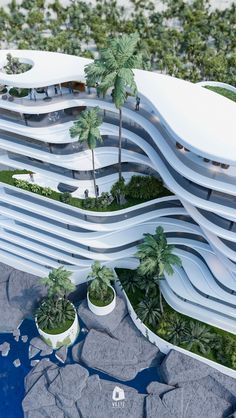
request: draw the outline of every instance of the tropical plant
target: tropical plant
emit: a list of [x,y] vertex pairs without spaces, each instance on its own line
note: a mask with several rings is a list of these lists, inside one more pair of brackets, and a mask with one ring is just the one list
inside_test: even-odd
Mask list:
[[180,316],[173,313],[173,314],[168,315],[164,315],[164,317],[160,325],[160,329],[158,329],[158,334],[171,343],[178,346],[182,341],[187,325],[186,321],[181,317]]
[[105,305],[110,303],[113,298],[113,292],[110,287],[111,283],[114,279],[114,274],[113,270],[105,266],[101,266],[100,261],[95,261],[91,267],[91,272],[86,279],[92,280],[88,287],[90,301],[101,302]]
[[6,73],[11,75],[14,74],[19,74],[28,71],[32,66],[29,64],[21,63],[18,57],[14,57],[10,54],[12,53],[8,53],[6,57],[6,61],[7,61],[4,67],[4,69]]
[[100,108],[96,107],[92,109],[87,109],[81,113],[78,120],[74,122],[74,125],[70,128],[70,132],[71,138],[77,137],[79,142],[86,142],[88,147],[91,151],[92,157],[93,177],[94,189],[95,197],[97,197],[96,186],[95,170],[94,151],[97,141],[102,142],[102,138],[100,132],[100,127],[102,123],[102,119],[99,114],[99,109]]
[[64,203],[68,203],[67,204],[69,203],[71,198],[71,194],[68,192],[63,192],[65,193],[61,193],[60,196],[60,201]]
[[42,189],[42,187],[40,185],[33,183],[31,184],[30,185],[30,190],[35,193],[40,193]]
[[53,192],[53,190],[51,188],[47,187],[43,187],[41,190],[41,194],[45,196],[51,196]]
[[142,322],[152,326],[152,327],[156,327],[161,317],[160,307],[159,306],[158,301],[154,298],[150,298],[148,297],[139,302],[136,308],[136,312],[138,317]]
[[201,324],[197,322],[190,321],[190,322],[186,328],[185,327],[184,334],[182,340],[182,345],[187,349],[191,351],[192,350],[196,350],[200,353],[203,354],[207,354],[209,351],[214,340],[215,336],[215,334],[211,333],[209,329],[210,328],[205,325]]
[[68,321],[73,322],[75,316],[75,312],[73,307],[71,303],[66,299],[62,299],[54,300],[48,297],[40,306],[36,312],[37,322],[41,330],[50,330],[61,327]]
[[163,186],[163,182],[156,178],[152,176],[147,176],[133,175],[128,183],[126,187],[126,196],[132,198],[137,199],[141,199],[145,200],[152,199],[163,196],[169,195],[172,193]]
[[134,294],[135,292],[139,287],[139,281],[137,277],[137,275],[134,275],[132,270],[127,270],[125,275],[122,280],[122,286],[127,294],[128,293]]
[[30,188],[30,183],[24,180],[16,179],[14,181],[16,187],[23,188],[21,189],[29,190]]
[[71,272],[70,272],[63,267],[65,266],[60,266],[59,268],[55,269],[54,269],[49,273],[47,277],[41,279],[41,283],[45,286],[46,286],[48,293],[48,298],[58,299],[59,298],[66,298],[66,297],[69,293],[74,291],[77,287],[71,282],[70,275],[71,277]]
[[173,254],[174,246],[167,243],[166,236],[163,229],[160,225],[159,227],[157,227],[154,235],[150,234],[151,233],[144,234],[144,238],[143,243],[138,245],[138,250],[135,256],[140,259],[140,264],[137,271],[140,276],[152,278],[155,282],[159,284],[159,302],[162,315],[163,313],[162,294],[160,284],[160,280],[164,279],[163,278],[164,272],[169,275],[173,275],[174,271],[173,266],[181,266],[182,264],[180,258],[176,255]]
[[125,199],[126,187],[125,182],[123,177],[122,177],[115,183],[114,183],[111,189],[111,194],[116,200],[118,205],[119,204],[123,204],[125,203]]
[[141,55],[137,53],[137,46],[139,41],[139,37],[137,33],[129,35],[123,35],[119,37],[108,39],[108,46],[100,51],[100,57],[94,60],[94,62],[87,65],[85,69],[87,84],[92,86],[99,82],[99,89],[104,96],[107,93],[109,89],[112,89],[112,96],[114,104],[119,111],[119,154],[118,158],[119,174],[119,181],[122,177],[121,168],[122,132],[122,108],[127,98],[127,94],[130,93],[135,96],[137,92],[137,87],[134,78],[133,68],[139,68],[142,64],[142,60]]

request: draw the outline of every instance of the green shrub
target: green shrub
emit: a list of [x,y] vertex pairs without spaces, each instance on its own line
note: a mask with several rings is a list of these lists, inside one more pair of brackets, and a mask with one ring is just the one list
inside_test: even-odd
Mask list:
[[16,187],[18,187],[26,190],[30,190],[30,183],[24,180],[15,179],[14,182]]
[[31,184],[29,183],[30,190],[35,193],[40,193],[42,189],[43,188],[39,185],[34,183]]
[[51,196],[53,192],[53,190],[51,188],[47,187],[41,189],[41,194],[44,196]]
[[113,201],[113,199],[112,195],[111,195],[107,192],[102,192],[100,197],[98,197],[97,202],[97,207],[100,208],[104,208],[104,209],[108,207]]
[[37,321],[40,329],[45,330],[51,330],[56,328],[61,327],[68,321],[73,322],[75,317],[75,312],[72,305],[68,300],[63,298],[56,300],[52,298],[47,298],[39,307],[36,313]]
[[22,97],[26,97],[29,93],[29,89],[23,88],[16,88],[14,87],[9,90],[9,94],[12,96],[20,98]]
[[156,178],[151,176],[144,176],[134,175],[131,179],[127,185],[125,192],[126,196],[132,198],[136,199],[147,200],[157,198],[171,193],[164,187],[162,182]]
[[68,192],[63,192],[65,193],[61,193],[60,196],[60,201],[67,204],[69,203],[71,198],[71,194]]
[[124,200],[126,193],[126,187],[124,178],[122,176],[121,180],[119,180],[115,183],[113,185],[111,189],[111,195],[112,195],[115,200],[116,198],[117,204],[121,204],[125,203],[125,198]]
[[89,198],[84,199],[83,204],[83,208],[86,209],[95,209],[96,205],[95,199],[93,198],[87,197]]

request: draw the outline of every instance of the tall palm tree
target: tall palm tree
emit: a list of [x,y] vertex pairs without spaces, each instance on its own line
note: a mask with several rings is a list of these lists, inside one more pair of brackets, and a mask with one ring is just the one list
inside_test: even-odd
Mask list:
[[104,96],[109,89],[113,89],[112,95],[114,103],[119,112],[119,155],[118,159],[119,173],[119,181],[122,177],[121,168],[122,130],[122,108],[127,98],[127,93],[130,93],[134,95],[137,93],[137,87],[134,78],[133,68],[137,68],[141,66],[142,62],[141,55],[137,53],[137,45],[139,41],[139,37],[137,33],[129,35],[123,35],[119,37],[108,40],[108,47],[101,50],[99,58],[94,60],[94,62],[87,65],[85,69],[87,84],[92,86],[99,82],[99,89]]
[[76,288],[76,286],[72,283],[70,278],[71,274],[71,272],[67,270],[66,270],[64,266],[60,266],[59,268],[55,269],[52,270],[47,277],[43,278],[40,280],[43,285],[45,285],[48,290],[48,297],[51,298],[59,298],[66,297],[68,293],[69,293],[73,292]]
[[92,156],[93,178],[95,197],[97,198],[96,186],[95,167],[94,154],[94,150],[96,146],[97,141],[102,142],[102,138],[100,132],[100,127],[102,123],[102,119],[99,114],[99,109],[100,108],[96,107],[92,109],[87,109],[80,114],[79,119],[75,121],[73,126],[70,128],[70,132],[71,138],[78,137],[78,142],[86,142],[88,147],[91,151]]
[[164,271],[169,275],[173,275],[174,272],[173,267],[174,265],[178,266],[182,265],[181,261],[179,257],[173,254],[174,246],[167,243],[167,240],[163,229],[160,225],[159,227],[157,227],[154,235],[150,234],[151,233],[144,234],[144,238],[143,243],[138,245],[138,251],[136,255],[140,260],[140,264],[138,268],[138,273],[142,276],[152,277],[159,285],[159,293],[160,301],[159,299],[161,313],[163,314],[162,294],[160,286],[160,281],[163,277]]

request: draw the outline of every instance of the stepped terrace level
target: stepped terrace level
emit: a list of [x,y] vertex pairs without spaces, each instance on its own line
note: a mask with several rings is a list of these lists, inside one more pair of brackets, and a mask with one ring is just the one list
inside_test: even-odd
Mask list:
[[[163,225],[169,241],[174,244],[183,264],[182,268],[176,268],[174,278],[167,277],[162,286],[165,297],[174,308],[194,317],[207,321],[230,331],[236,332],[236,200],[235,103],[199,85],[164,75],[140,70],[134,70],[135,77],[141,102],[139,111],[135,110],[136,98],[129,95],[123,109],[122,172],[127,183],[134,174],[149,175],[161,179],[170,191],[170,195],[114,211],[95,212],[72,206],[32,192],[15,187],[13,182],[7,185],[0,171],[0,253],[2,260],[21,269],[39,275],[45,274],[52,268],[62,265],[73,272],[73,280],[77,283],[85,281],[92,261],[97,259],[110,266],[136,268],[137,262],[134,256],[137,247],[146,232],[153,233],[158,225]],[[93,197],[92,164],[90,151],[70,136],[70,128],[83,110],[98,106],[103,120],[101,131],[103,141],[94,151],[97,182],[100,192],[109,192],[118,177],[118,152],[119,116],[109,91],[105,97],[98,97],[96,87],[86,87],[84,66],[92,61],[82,58],[44,51],[9,51],[23,62],[31,62],[31,69],[21,74],[5,74],[4,67],[8,50],[0,53],[0,168],[13,170],[15,178],[30,181],[30,172],[34,174],[34,182],[40,186],[49,187],[56,193],[68,191],[74,199],[84,199],[84,189],[89,190],[89,196]]]

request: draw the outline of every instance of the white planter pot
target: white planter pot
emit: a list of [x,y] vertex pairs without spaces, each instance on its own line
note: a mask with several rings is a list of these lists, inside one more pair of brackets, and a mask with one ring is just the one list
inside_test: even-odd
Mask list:
[[108,286],[112,289],[114,296],[114,297],[111,303],[105,306],[100,307],[100,306],[95,305],[90,301],[89,296],[89,292],[87,292],[87,301],[89,309],[95,314],[99,316],[107,315],[113,311],[116,305],[116,294],[115,290],[112,286]]
[[67,330],[62,333],[58,334],[51,334],[47,333],[38,327],[37,318],[35,318],[35,320],[36,326],[40,335],[45,342],[54,349],[57,349],[64,345],[69,346],[74,343],[78,335],[79,331],[79,324],[78,319],[77,312],[73,304],[71,303],[74,309],[75,313],[75,317],[74,321],[71,326]]

